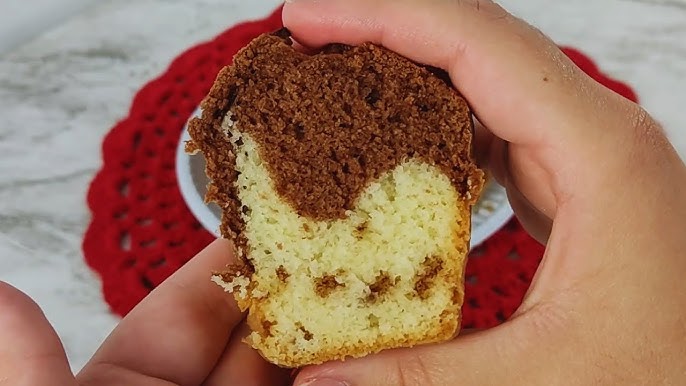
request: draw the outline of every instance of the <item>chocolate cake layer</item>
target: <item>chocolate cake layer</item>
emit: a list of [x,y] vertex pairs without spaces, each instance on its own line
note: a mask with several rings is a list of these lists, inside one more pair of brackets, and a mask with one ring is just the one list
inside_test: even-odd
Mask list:
[[[301,215],[317,220],[340,219],[352,208],[360,193],[368,183],[407,159],[416,158],[441,168],[461,195],[470,200],[470,193],[480,182],[469,179],[481,175],[471,159],[472,124],[467,104],[459,94],[431,71],[383,48],[369,44],[356,47],[333,45],[312,56],[294,50],[286,30],[256,39],[235,57],[233,65],[220,73],[210,94],[203,104],[203,117],[190,125],[193,138],[216,143],[222,134],[219,127],[228,110],[239,131],[249,134],[260,146],[261,155],[266,162],[277,191]],[[213,190],[209,197],[222,202],[231,202],[237,207],[229,227],[240,232],[239,202],[229,184],[233,182],[233,156],[227,152],[220,165],[208,165],[215,184],[223,185],[221,191]]]

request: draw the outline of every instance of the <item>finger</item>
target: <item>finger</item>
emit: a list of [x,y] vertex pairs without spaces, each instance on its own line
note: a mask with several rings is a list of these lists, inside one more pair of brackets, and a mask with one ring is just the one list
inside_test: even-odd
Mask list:
[[[341,362],[332,362],[319,366],[307,367],[298,374],[294,386],[341,386],[345,385],[356,386],[375,386],[398,385],[409,386],[432,385],[499,385],[512,384],[512,371],[515,366],[514,355],[519,349],[515,346],[507,346],[512,340],[504,339],[499,343],[495,338],[502,333],[493,330],[465,335],[445,344],[420,346],[410,349],[402,349],[386,351],[360,359],[352,359]],[[477,369],[484,369],[484,364],[491,364],[488,372],[482,372]]]
[[234,332],[228,345],[217,365],[203,385],[208,386],[229,386],[233,385],[254,386],[271,386],[290,385],[290,370],[280,368],[268,363],[260,356],[258,352],[242,340],[251,332],[246,323],[242,323]]
[[541,212],[524,196],[516,185],[508,184],[506,189],[509,202],[517,218],[530,236],[543,245],[546,245],[552,229],[553,221]]
[[[331,42],[358,44],[369,41],[380,44],[414,60],[449,70],[451,79],[471,103],[481,121],[503,139],[517,143],[539,143],[543,139],[553,142],[588,126],[571,125],[566,122],[540,122],[541,116],[555,110],[566,112],[588,106],[597,107],[596,103],[612,94],[586,76],[548,39],[538,31],[510,14],[492,1],[398,0],[367,1],[363,0],[299,0],[286,4],[283,13],[283,22],[301,43],[318,46]],[[522,131],[521,121],[529,121],[533,125]],[[577,117],[583,121],[591,117]],[[551,130],[562,125],[564,129]]]
[[[363,358],[329,363],[319,366],[310,366],[301,371],[294,382],[294,386],[378,386],[395,385],[412,386],[435,385],[516,385],[549,384],[551,379],[536,379],[539,374],[546,374],[542,369],[554,372],[562,363],[573,369],[583,365],[576,340],[580,339],[577,330],[572,327],[576,321],[555,304],[545,304],[529,310],[526,314],[514,317],[497,327],[464,335],[446,343],[423,345],[408,349],[389,350]],[[554,335],[561,329],[569,329],[569,336],[561,340]],[[559,347],[573,347],[569,350],[559,350]]]
[[490,143],[490,148],[488,149],[487,162],[489,171],[493,178],[502,186],[506,187],[510,178],[509,164],[508,143],[502,139],[495,137]]
[[477,120],[475,123],[473,141],[474,155],[478,166],[483,169],[490,168],[489,162],[491,157],[490,152],[493,142],[495,139],[494,135]]
[[24,294],[4,282],[0,282],[0,385],[17,385],[30,386],[53,385],[58,386],[77,385],[72,374],[62,345],[56,333],[37,304]]
[[77,378],[84,383],[102,385],[119,384],[111,380],[122,374],[141,374],[141,383],[132,382],[128,384],[149,384],[142,383],[162,380],[181,385],[200,384],[211,371],[226,346],[233,328],[241,321],[242,315],[231,296],[210,281],[211,271],[222,269],[227,264],[235,263],[232,244],[225,240],[216,240],[156,289],[122,320]]
[[516,216],[528,233],[541,243],[545,245],[550,235],[552,228],[552,219],[540,211],[536,206],[532,204],[522,192],[516,182],[516,178],[512,174],[510,165],[512,164],[508,143],[496,137],[490,144],[490,151],[488,157],[488,164],[490,172],[499,183],[506,188],[509,202]]
[[478,328],[464,328],[459,331],[459,336],[463,336],[481,332],[485,330]]
[[[624,132],[633,127],[632,119],[638,110],[637,106],[598,84],[580,70],[548,39],[535,29],[514,17],[491,1],[399,0],[332,0],[326,1],[298,0],[285,5],[283,12],[283,22],[301,43],[317,46],[333,41],[354,44],[370,41],[384,46],[416,61],[447,69],[453,82],[470,103],[480,121],[502,139],[530,150],[528,172],[546,177],[542,184],[522,186],[522,191],[534,205],[546,213],[555,213],[557,198],[582,194],[570,184],[580,173],[589,170],[598,173],[600,160],[603,167],[621,169],[624,161],[620,156],[613,163],[602,159],[607,152],[630,147]],[[599,109],[602,105],[603,113],[588,114]],[[565,163],[568,158],[580,161]]]

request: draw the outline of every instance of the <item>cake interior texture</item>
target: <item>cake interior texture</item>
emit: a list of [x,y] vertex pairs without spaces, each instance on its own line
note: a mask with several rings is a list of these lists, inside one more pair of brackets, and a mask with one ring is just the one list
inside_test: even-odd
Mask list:
[[252,330],[246,341],[271,362],[288,368],[369,354],[391,348],[448,340],[458,331],[463,296],[463,273],[469,246],[471,209],[483,185],[483,174],[474,163],[471,152],[472,122],[465,100],[434,73],[384,49],[369,44],[358,47],[332,46],[313,56],[294,51],[288,36],[282,32],[257,38],[234,58],[234,63],[221,72],[204,104],[202,117],[191,122],[188,150],[203,152],[211,181],[207,198],[223,208],[222,236],[234,240],[240,263],[212,276],[215,282],[234,294],[241,308],[248,311],[248,323]]

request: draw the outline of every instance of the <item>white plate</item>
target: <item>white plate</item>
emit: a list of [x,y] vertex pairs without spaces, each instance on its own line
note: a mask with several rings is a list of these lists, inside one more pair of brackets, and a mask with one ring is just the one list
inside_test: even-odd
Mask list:
[[[187,130],[184,128],[177,150],[176,161],[176,173],[182,195],[188,207],[204,228],[213,233],[215,236],[219,236],[220,210],[216,205],[208,205],[204,203],[204,197],[208,180],[204,172],[205,162],[202,155],[189,155],[184,152],[184,143],[190,139]],[[503,187],[492,181],[486,187],[479,201],[473,209],[471,243],[472,248],[480,244],[506,224],[513,214]],[[199,115],[199,109],[194,115]]]

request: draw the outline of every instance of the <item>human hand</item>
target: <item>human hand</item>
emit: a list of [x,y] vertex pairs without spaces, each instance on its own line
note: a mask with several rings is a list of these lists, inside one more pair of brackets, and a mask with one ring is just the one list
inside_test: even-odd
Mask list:
[[285,4],[284,24],[304,46],[315,47],[332,42],[359,44],[371,40],[416,61],[446,69],[457,89],[467,98],[480,122],[489,129],[487,136],[488,167],[505,187],[517,215],[529,232],[547,245],[545,256],[524,302],[512,318],[497,328],[466,335],[444,344],[387,351],[370,357],[306,368],[297,376],[296,385],[308,384],[322,386],[404,385],[623,384],[684,384],[686,378],[686,287],[683,277],[686,267],[686,198],[686,168],[654,120],[637,105],[601,86],[584,74],[544,35],[491,2],[474,0],[296,0]]
[[240,341],[249,332],[232,297],[209,280],[210,271],[222,268],[233,259],[230,242],[218,239],[156,289],[123,319],[90,361],[76,377],[71,373],[61,342],[41,311],[27,296],[0,281],[0,385],[43,386],[121,386],[221,385],[262,386],[291,385],[289,372],[271,365],[264,361],[257,352]]

